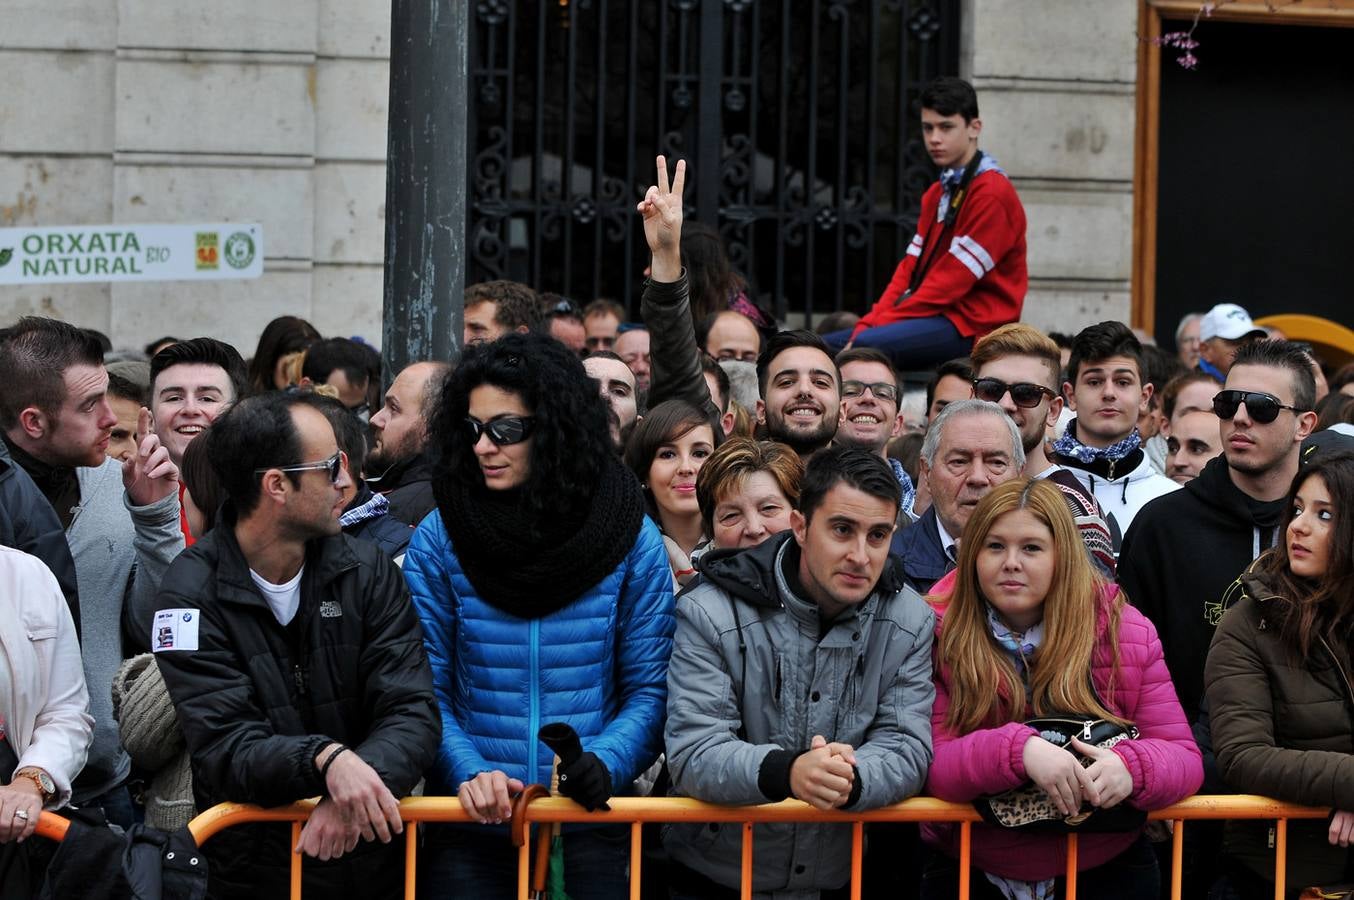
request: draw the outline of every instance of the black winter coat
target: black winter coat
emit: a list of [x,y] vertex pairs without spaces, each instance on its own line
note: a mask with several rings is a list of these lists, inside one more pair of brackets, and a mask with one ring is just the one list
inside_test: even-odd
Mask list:
[[[176,708],[192,759],[195,800],[200,810],[228,800],[275,807],[325,792],[314,761],[320,749],[334,740],[346,744],[376,770],[396,798],[407,795],[433,760],[440,740],[441,725],[420,627],[398,567],[374,546],[339,534],[309,542],[299,608],[290,626],[282,627],[254,584],[234,533],[234,517],[227,505],[224,522],[176,559],[165,575],[156,601],[159,609],[195,610],[199,621],[198,648],[157,652],[156,658]],[[207,844],[212,874],[211,895],[266,897],[285,882],[290,850],[286,827],[264,825],[230,829]],[[398,844],[360,843],[356,852],[330,865],[307,860],[306,894],[337,897],[337,891],[365,896],[352,880],[354,869],[371,873],[383,890],[403,882]]]
[[30,476],[12,460],[4,443],[0,439],[0,545],[23,551],[40,559],[54,574],[67,601],[77,633],[80,634],[80,615],[74,563],[60,519]]
[[1232,482],[1224,456],[1211,460],[1198,477],[1181,489],[1152,500],[1137,513],[1124,539],[1118,565],[1119,582],[1129,601],[1156,625],[1181,704],[1191,722],[1196,720],[1204,690],[1204,665],[1212,635],[1223,614],[1224,600],[1254,559],[1273,544],[1286,500],[1256,505]]

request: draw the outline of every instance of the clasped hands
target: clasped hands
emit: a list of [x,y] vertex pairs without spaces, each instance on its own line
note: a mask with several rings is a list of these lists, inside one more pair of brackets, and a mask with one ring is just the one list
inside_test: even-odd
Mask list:
[[[333,759],[326,777],[327,796],[320,801],[305,824],[294,851],[322,860],[335,859],[355,848],[359,839],[386,843],[403,831],[398,801],[372,767],[351,750],[345,750]],[[331,744],[321,750],[316,759],[316,768],[339,745]]]
[[1037,786],[1045,791],[1063,816],[1075,815],[1085,802],[1096,808],[1108,809],[1117,805],[1132,793],[1132,777],[1121,757],[1112,750],[1098,747],[1073,739],[1070,747],[1093,762],[1085,767],[1075,754],[1037,736],[1030,736],[1022,748],[1022,757],[1027,776]]
[[821,735],[814,735],[810,749],[796,758],[790,769],[790,785],[792,795],[820,810],[829,810],[843,807],[850,797],[854,784],[856,759],[853,748],[848,744],[828,741]]

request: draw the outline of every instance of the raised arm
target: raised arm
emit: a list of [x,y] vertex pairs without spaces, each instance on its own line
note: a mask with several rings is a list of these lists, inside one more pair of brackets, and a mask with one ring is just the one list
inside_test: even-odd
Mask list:
[[648,401],[650,408],[668,399],[682,399],[705,411],[716,427],[721,413],[711,398],[702,370],[690,309],[687,277],[681,266],[680,237],[683,218],[682,197],[686,168],[685,161],[679,160],[670,187],[668,179],[666,160],[660,155],[657,159],[657,184],[651,186],[637,208],[643,218],[646,239],[652,254],[650,277],[645,284],[641,299],[641,314],[649,329],[651,345],[651,382]]

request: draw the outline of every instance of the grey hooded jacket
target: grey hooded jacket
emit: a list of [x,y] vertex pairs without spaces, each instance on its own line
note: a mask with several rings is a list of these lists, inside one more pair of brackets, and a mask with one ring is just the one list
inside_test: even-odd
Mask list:
[[[896,559],[890,557],[874,594],[830,623],[821,623],[817,605],[794,594],[784,573],[798,568],[799,548],[788,531],[748,550],[711,552],[700,560],[701,579],[678,599],[676,636],[668,675],[669,699],[664,743],[676,793],[715,803],[741,805],[780,801],[789,795],[789,767],[816,735],[854,747],[858,772],[847,809],[870,809],[901,801],[922,789],[931,757],[933,613],[918,594],[904,584]],[[779,899],[816,897],[819,890],[841,887],[849,877],[850,829],[848,825],[774,824],[754,828],[754,892]],[[681,822],[665,828],[664,843],[673,858],[722,885],[739,886],[741,828]]]

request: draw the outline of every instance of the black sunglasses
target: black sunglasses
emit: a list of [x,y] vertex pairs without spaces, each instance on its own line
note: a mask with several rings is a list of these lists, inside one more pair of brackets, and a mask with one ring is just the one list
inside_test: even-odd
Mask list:
[[467,417],[465,422],[469,429],[473,444],[478,442],[482,434],[487,434],[492,443],[499,447],[519,443],[529,438],[535,426],[536,420],[533,416],[495,418],[486,424],[472,417]]
[[1241,404],[1245,404],[1250,418],[1261,425],[1274,422],[1283,408],[1298,413],[1307,411],[1290,405],[1282,404],[1278,398],[1266,393],[1240,390],[1223,390],[1213,397],[1213,410],[1220,419],[1229,420],[1235,416]]
[[867,388],[877,400],[897,402],[898,398],[898,390],[895,385],[885,382],[868,383],[856,380],[847,380],[842,383],[841,392],[843,398],[852,398],[863,396]]
[[314,470],[325,470],[331,483],[337,483],[340,475],[343,456],[342,451],[338,451],[332,456],[325,460],[316,462],[261,468],[254,470],[254,474],[258,475],[274,469],[284,472],[298,472]]
[[1029,409],[1037,407],[1046,395],[1051,400],[1058,396],[1053,390],[1039,384],[1024,382],[1009,384],[999,379],[991,377],[978,378],[972,382],[974,394],[977,399],[997,403],[1009,392],[1015,405],[1020,408]]

